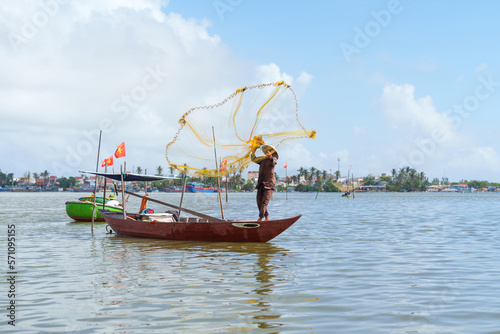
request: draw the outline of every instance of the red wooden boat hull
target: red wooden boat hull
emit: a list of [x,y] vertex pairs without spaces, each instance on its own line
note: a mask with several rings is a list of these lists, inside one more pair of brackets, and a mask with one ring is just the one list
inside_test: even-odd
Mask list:
[[123,235],[161,239],[178,240],[207,241],[216,242],[266,242],[271,240],[286,230],[299,219],[302,215],[284,219],[258,222],[256,221],[234,221],[212,222],[202,218],[195,218],[183,219],[179,222],[151,222],[127,219],[123,219],[123,214],[99,210],[107,223],[116,234]]

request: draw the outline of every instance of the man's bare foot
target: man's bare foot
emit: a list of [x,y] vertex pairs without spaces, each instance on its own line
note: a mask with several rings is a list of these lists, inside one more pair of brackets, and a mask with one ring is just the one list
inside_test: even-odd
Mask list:
[[266,216],[265,219],[265,221],[270,221],[269,216]]
[[262,218],[258,218],[257,222],[261,222],[262,220]]

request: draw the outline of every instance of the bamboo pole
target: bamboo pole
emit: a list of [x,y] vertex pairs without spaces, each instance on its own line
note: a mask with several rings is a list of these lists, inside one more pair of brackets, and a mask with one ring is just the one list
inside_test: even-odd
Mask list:
[[[149,195],[148,194],[147,191],[148,183],[149,182],[145,181],[145,196]],[[145,169],[145,175],[147,175],[147,169]]]
[[180,220],[181,213],[182,209],[183,200],[185,192],[187,180],[187,177],[184,177],[183,188],[181,196],[181,198],[178,211],[179,219]]
[[[104,183],[103,198],[103,210],[105,209],[106,195],[107,178],[105,175],[104,179]],[[105,167],[105,173],[107,173],[107,162],[106,160]]]
[[123,211],[123,219],[126,219],[125,201],[125,186],[123,174],[122,165],[120,165],[120,169],[121,183],[122,203]]
[[226,174],[226,204],[228,201],[228,174]]
[[[94,219],[96,207],[97,186],[97,184],[98,177],[96,174],[94,193],[94,197],[92,214],[91,231],[92,235],[94,231]],[[97,158],[96,169],[96,173],[98,172],[99,164],[100,147],[101,143],[102,130],[100,130],[99,140]]]
[[[221,210],[221,214],[223,221],[224,219],[224,215],[222,203],[221,199],[220,184],[220,177],[218,174],[220,173],[217,173],[218,192],[218,197],[220,205]],[[217,161],[216,144],[215,140],[215,136],[214,127],[212,127],[213,136],[214,144],[214,150],[215,158],[216,170],[219,171],[219,169]]]

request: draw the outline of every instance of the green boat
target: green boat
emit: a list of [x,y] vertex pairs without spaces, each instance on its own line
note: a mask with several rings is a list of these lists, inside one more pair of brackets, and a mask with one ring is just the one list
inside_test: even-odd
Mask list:
[[[93,203],[93,199],[91,195],[90,197],[82,198],[78,201],[70,201],[66,202],[66,211],[69,217],[77,221],[92,221]],[[122,207],[114,197],[110,197],[106,202],[103,209],[115,212],[124,212]],[[103,208],[102,202],[102,198],[97,197],[96,202],[97,206],[96,207],[94,219],[95,222],[104,221],[104,219],[98,210]]]

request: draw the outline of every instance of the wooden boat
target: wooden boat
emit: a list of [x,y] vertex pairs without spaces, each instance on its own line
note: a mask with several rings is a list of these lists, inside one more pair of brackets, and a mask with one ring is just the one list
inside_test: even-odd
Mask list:
[[301,217],[301,215],[284,219],[257,222],[253,221],[232,220],[226,221],[203,218],[181,218],[178,222],[174,215],[170,213],[127,215],[124,220],[123,214],[111,212],[99,209],[100,212],[113,231],[120,235],[124,235],[142,237],[175,240],[210,241],[217,242],[266,242],[276,237],[287,229]]
[[[179,210],[155,213],[150,210],[146,213],[131,214],[126,212],[120,213],[111,212],[107,210],[99,209],[100,213],[113,231],[120,235],[175,240],[210,241],[219,242],[267,242],[281,234],[297,221],[302,215],[287,218],[267,221],[239,220],[225,220],[210,216],[191,210],[157,200],[149,197],[147,200]],[[114,174],[91,172],[84,172],[122,181],[122,197],[126,194],[142,198],[143,196],[124,190],[123,181],[151,181],[164,179],[159,176],[149,176],[127,173]],[[181,211],[195,216],[199,218],[192,217],[179,219],[178,215]]]

